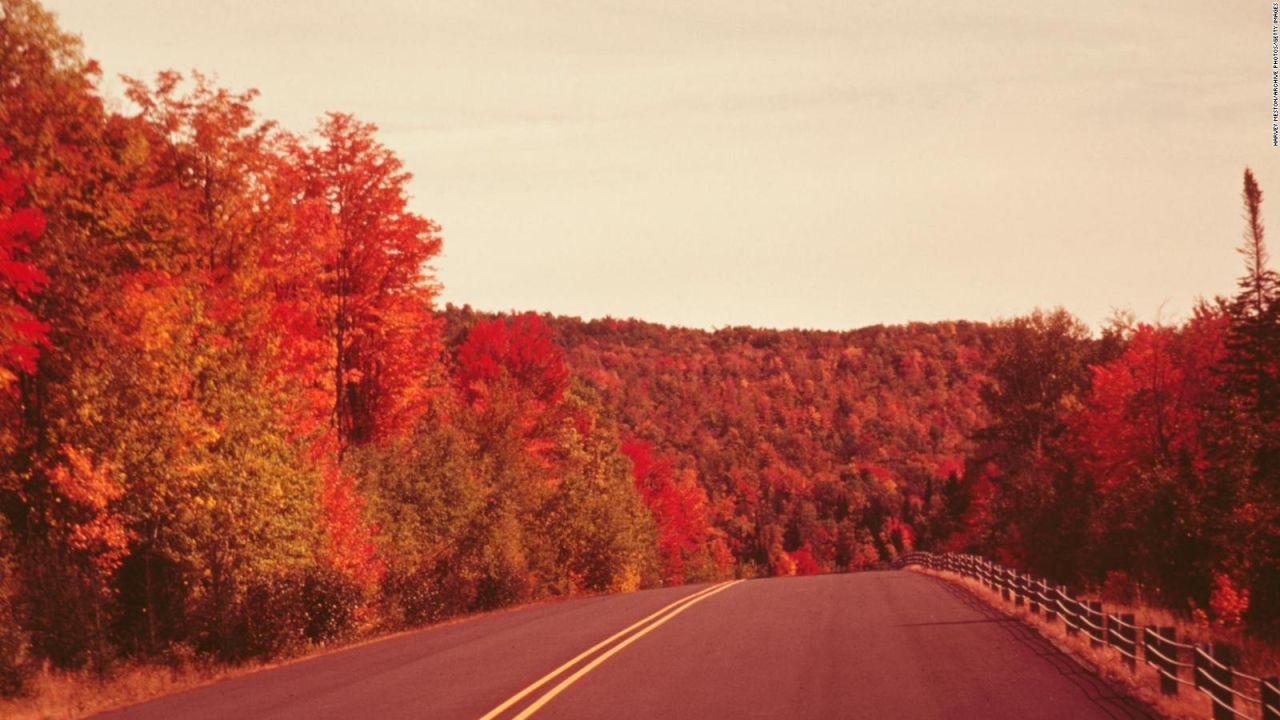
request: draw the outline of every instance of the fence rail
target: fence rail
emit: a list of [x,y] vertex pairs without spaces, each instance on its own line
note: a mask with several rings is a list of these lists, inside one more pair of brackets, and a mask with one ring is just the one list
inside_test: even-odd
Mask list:
[[895,563],[899,568],[915,564],[934,570],[950,572],[974,579],[1016,606],[1027,606],[1031,613],[1040,614],[1051,623],[1062,621],[1069,635],[1084,635],[1093,647],[1105,647],[1115,651],[1135,673],[1140,663],[1157,670],[1162,695],[1177,695],[1182,687],[1193,688],[1211,698],[1214,720],[1280,720],[1280,680],[1273,676],[1261,677],[1239,671],[1237,654],[1231,646],[1178,642],[1174,627],[1136,624],[1133,614],[1105,613],[1102,602],[1082,600],[1066,588],[974,555],[913,552],[902,555]]

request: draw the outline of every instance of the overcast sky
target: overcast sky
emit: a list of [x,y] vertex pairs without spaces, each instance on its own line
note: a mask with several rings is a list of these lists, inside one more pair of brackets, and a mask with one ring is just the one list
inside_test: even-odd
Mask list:
[[325,110],[349,111],[382,127],[382,137],[414,174],[414,208],[445,227],[445,251],[437,266],[446,300],[489,310],[530,309],[593,317],[611,315],[708,328],[730,325],[842,328],[915,320],[994,319],[1061,304],[1095,326],[1122,307],[1144,319],[1185,317],[1196,297],[1232,292],[1241,268],[1241,173],[1248,164],[1258,173],[1280,244],[1280,150],[1271,147],[1271,5],[1263,0],[1171,2],[968,0],[937,2],[613,2],[608,0],[503,2],[228,0],[45,0],[111,76],[199,68],[233,89],[259,88],[261,114],[303,131]]

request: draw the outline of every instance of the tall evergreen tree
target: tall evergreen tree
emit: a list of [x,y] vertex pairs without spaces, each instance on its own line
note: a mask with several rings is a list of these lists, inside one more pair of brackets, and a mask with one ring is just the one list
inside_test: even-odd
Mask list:
[[1243,572],[1253,593],[1248,615],[1252,625],[1271,634],[1280,633],[1280,619],[1273,608],[1280,607],[1280,526],[1280,423],[1280,275],[1270,268],[1261,213],[1262,193],[1250,169],[1244,173],[1245,238],[1240,250],[1245,259],[1246,273],[1238,282],[1240,290],[1229,306],[1231,319],[1225,366],[1229,426],[1227,448],[1245,461],[1236,464],[1242,491],[1231,518]]
[[1231,303],[1230,312],[1232,321],[1227,343],[1228,351],[1229,385],[1233,393],[1248,403],[1257,420],[1265,424],[1274,421],[1277,413],[1277,351],[1280,347],[1280,326],[1277,322],[1277,300],[1280,296],[1280,276],[1267,266],[1269,258],[1265,242],[1265,230],[1261,215],[1262,192],[1250,170],[1245,169],[1243,197],[1245,207],[1246,230],[1243,243],[1238,250],[1245,260],[1246,273],[1237,281],[1240,290]]

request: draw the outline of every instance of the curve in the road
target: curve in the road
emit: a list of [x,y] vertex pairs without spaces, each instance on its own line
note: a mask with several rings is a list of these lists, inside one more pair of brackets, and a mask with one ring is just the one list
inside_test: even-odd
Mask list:
[[631,634],[567,677],[554,687],[545,693],[518,714],[513,720],[525,720],[536,712],[572,684],[626,647],[670,620],[690,607],[742,581],[739,580],[720,584],[682,603],[676,608]]
[[634,632],[627,640],[623,641],[586,667],[576,673],[541,697],[517,716],[517,720],[527,717],[577,679],[628,644],[703,598],[722,590],[734,583],[722,582],[671,603],[594,645],[540,678],[482,716],[479,720],[492,720],[533,692],[602,649]]
[[562,602],[497,613],[404,635],[237,678],[110,713],[106,717],[143,719],[164,718],[429,718],[563,718],[891,718],[1072,719],[1149,717],[1147,711],[1080,667],[1026,627],[1000,615],[957,586],[915,572],[895,571],[775,579],[656,590]]

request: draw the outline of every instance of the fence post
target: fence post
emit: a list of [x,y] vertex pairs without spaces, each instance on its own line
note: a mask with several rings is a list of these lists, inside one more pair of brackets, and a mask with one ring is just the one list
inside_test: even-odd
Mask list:
[[1064,622],[1067,627],[1067,632],[1069,636],[1074,636],[1078,634],[1080,629],[1079,611],[1080,609],[1079,604],[1065,586],[1060,586],[1058,591],[1061,598],[1064,599]]
[[1210,693],[1215,699],[1213,711],[1214,720],[1234,720],[1234,695],[1230,690],[1233,686],[1234,671],[1231,666],[1237,661],[1235,649],[1231,646],[1214,644],[1209,646],[1211,655],[1206,656],[1206,667],[1211,680],[1205,683]]
[[1131,613],[1123,613],[1118,616],[1121,622],[1118,628],[1123,650],[1129,654],[1123,657],[1125,662],[1132,671],[1136,671],[1137,645],[1137,629],[1135,625],[1135,615]]
[[1106,627],[1103,610],[1103,604],[1099,601],[1088,601],[1087,605],[1090,625],[1086,631],[1090,637],[1090,645],[1096,648],[1102,646],[1106,636],[1105,631]]
[[1009,570],[1000,565],[1000,581],[1002,598],[1008,602],[1011,598],[1011,592],[1009,578]]
[[1208,683],[1204,676],[1207,666],[1207,656],[1201,647],[1197,644],[1193,650],[1192,655],[1192,668],[1194,687],[1198,690],[1203,690]]
[[1104,633],[1105,643],[1109,646],[1119,649],[1122,653],[1123,662],[1132,669],[1135,667],[1136,637],[1134,625],[1134,614],[1108,614],[1105,616]]
[[1032,576],[1028,575],[1025,581],[1025,585],[1028,597],[1030,613],[1039,615],[1040,611],[1039,590],[1039,584]]
[[1039,590],[1044,596],[1048,602],[1045,605],[1045,619],[1051,623],[1057,619],[1057,612],[1054,594],[1051,591],[1048,582],[1042,579],[1039,585]]
[[1156,629],[1158,650],[1166,659],[1157,656],[1158,666],[1166,672],[1160,674],[1160,685],[1161,693],[1165,695],[1177,695],[1179,688],[1179,684],[1176,679],[1179,666],[1175,664],[1178,660],[1178,647],[1173,644],[1176,640],[1176,628],[1172,626],[1162,626]]
[[1013,589],[1015,600],[1015,605],[1019,607],[1023,606],[1025,601],[1025,577],[1023,573],[1016,570],[1012,572],[1013,585]]
[[[1178,694],[1178,664],[1178,647],[1174,642],[1178,641],[1178,630],[1168,625],[1162,625],[1157,628],[1147,628],[1147,647],[1151,648],[1156,651],[1155,669],[1160,670],[1160,694]],[[1147,657],[1151,660],[1151,652],[1147,651]]]
[[1274,677],[1264,678],[1260,685],[1262,708],[1262,720],[1280,720],[1280,679]]

